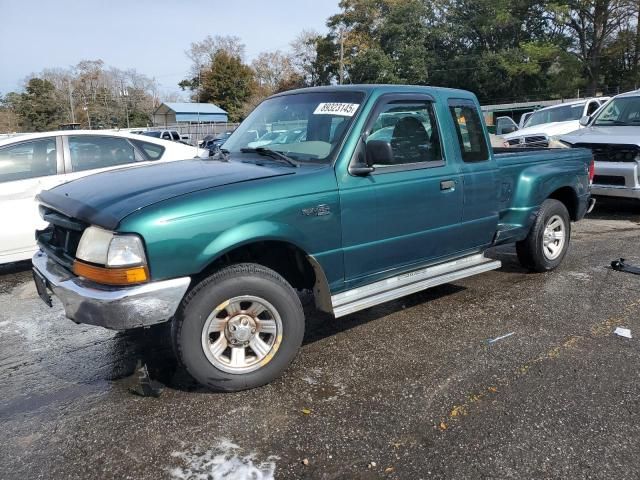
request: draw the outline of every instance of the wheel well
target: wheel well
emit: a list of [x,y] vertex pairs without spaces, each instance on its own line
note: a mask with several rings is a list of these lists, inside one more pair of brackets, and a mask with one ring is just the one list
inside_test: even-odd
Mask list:
[[226,253],[211,263],[194,278],[194,285],[218,270],[228,265],[239,263],[255,263],[271,269],[277,272],[295,289],[301,290],[306,289],[312,290],[316,281],[316,277],[313,266],[309,262],[307,254],[295,245],[279,241],[261,241],[241,246]]
[[578,198],[576,193],[573,188],[569,187],[562,187],[551,194],[548,198],[557,200],[563,203],[567,209],[572,220],[577,220],[578,210]]

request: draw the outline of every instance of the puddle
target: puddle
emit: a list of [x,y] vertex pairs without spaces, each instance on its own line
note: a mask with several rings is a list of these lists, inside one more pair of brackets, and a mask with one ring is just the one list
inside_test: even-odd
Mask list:
[[223,438],[214,448],[207,450],[194,449],[190,451],[174,452],[170,455],[182,461],[185,466],[170,469],[169,473],[172,479],[181,480],[197,480],[201,479],[214,480],[273,480],[276,467],[275,461],[280,458],[273,456],[269,456],[263,461],[258,461],[256,453],[246,453],[237,445]]

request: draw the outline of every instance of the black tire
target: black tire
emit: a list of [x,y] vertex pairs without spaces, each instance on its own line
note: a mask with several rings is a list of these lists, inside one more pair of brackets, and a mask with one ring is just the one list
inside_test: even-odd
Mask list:
[[[570,243],[571,225],[569,214],[564,204],[558,200],[552,199],[548,199],[543,202],[529,233],[525,239],[516,243],[516,249],[518,258],[522,266],[534,272],[543,272],[553,270],[561,263],[567,252]],[[563,222],[565,235],[564,242],[560,251],[554,258],[550,258],[545,254],[544,237],[546,228],[550,221],[555,218],[559,218]]]
[[[281,375],[293,360],[302,342],[305,325],[303,308],[295,291],[279,273],[257,264],[245,263],[226,267],[203,280],[191,290],[183,300],[173,320],[172,333],[173,346],[179,361],[198,382],[216,391],[236,391],[253,388],[269,383]],[[258,369],[245,373],[232,373],[217,367],[205,352],[203,330],[210,315],[229,300],[245,296],[252,296],[267,302],[274,308],[281,322],[281,329],[279,337],[273,344],[265,362],[258,362],[252,367]],[[249,353],[257,358],[258,354],[249,349]],[[220,337],[226,333],[220,332]]]

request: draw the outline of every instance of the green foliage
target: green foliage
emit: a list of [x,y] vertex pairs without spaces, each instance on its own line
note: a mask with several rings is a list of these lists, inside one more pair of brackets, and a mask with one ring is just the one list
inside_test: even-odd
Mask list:
[[200,95],[201,101],[214,103],[227,112],[231,121],[236,121],[241,119],[244,105],[252,96],[256,89],[256,83],[253,70],[242,62],[238,56],[234,56],[223,50],[219,50],[213,57],[211,67],[202,73],[202,89]]
[[64,113],[63,108],[56,97],[54,85],[50,81],[35,77],[29,80],[24,93],[14,100],[15,104],[14,108],[17,114],[20,125],[24,130],[37,132],[51,130],[57,128],[64,118]]

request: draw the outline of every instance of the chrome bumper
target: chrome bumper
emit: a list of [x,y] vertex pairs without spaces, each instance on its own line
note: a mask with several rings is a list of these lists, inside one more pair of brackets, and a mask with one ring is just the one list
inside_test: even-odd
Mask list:
[[595,161],[595,173],[596,177],[616,177],[624,185],[615,185],[604,183],[593,183],[591,190],[592,195],[631,198],[640,199],[640,162],[613,162]]
[[46,287],[62,302],[67,317],[77,323],[89,324],[115,330],[124,330],[157,324],[169,320],[175,313],[190,283],[190,277],[185,277],[128,287],[115,287],[100,285],[76,276],[48,258],[44,252],[37,252],[32,259],[34,268],[46,281]]
[[608,185],[594,184],[591,189],[591,194],[600,196],[617,197],[625,198],[640,199],[640,188],[632,188],[621,186],[612,186]]

